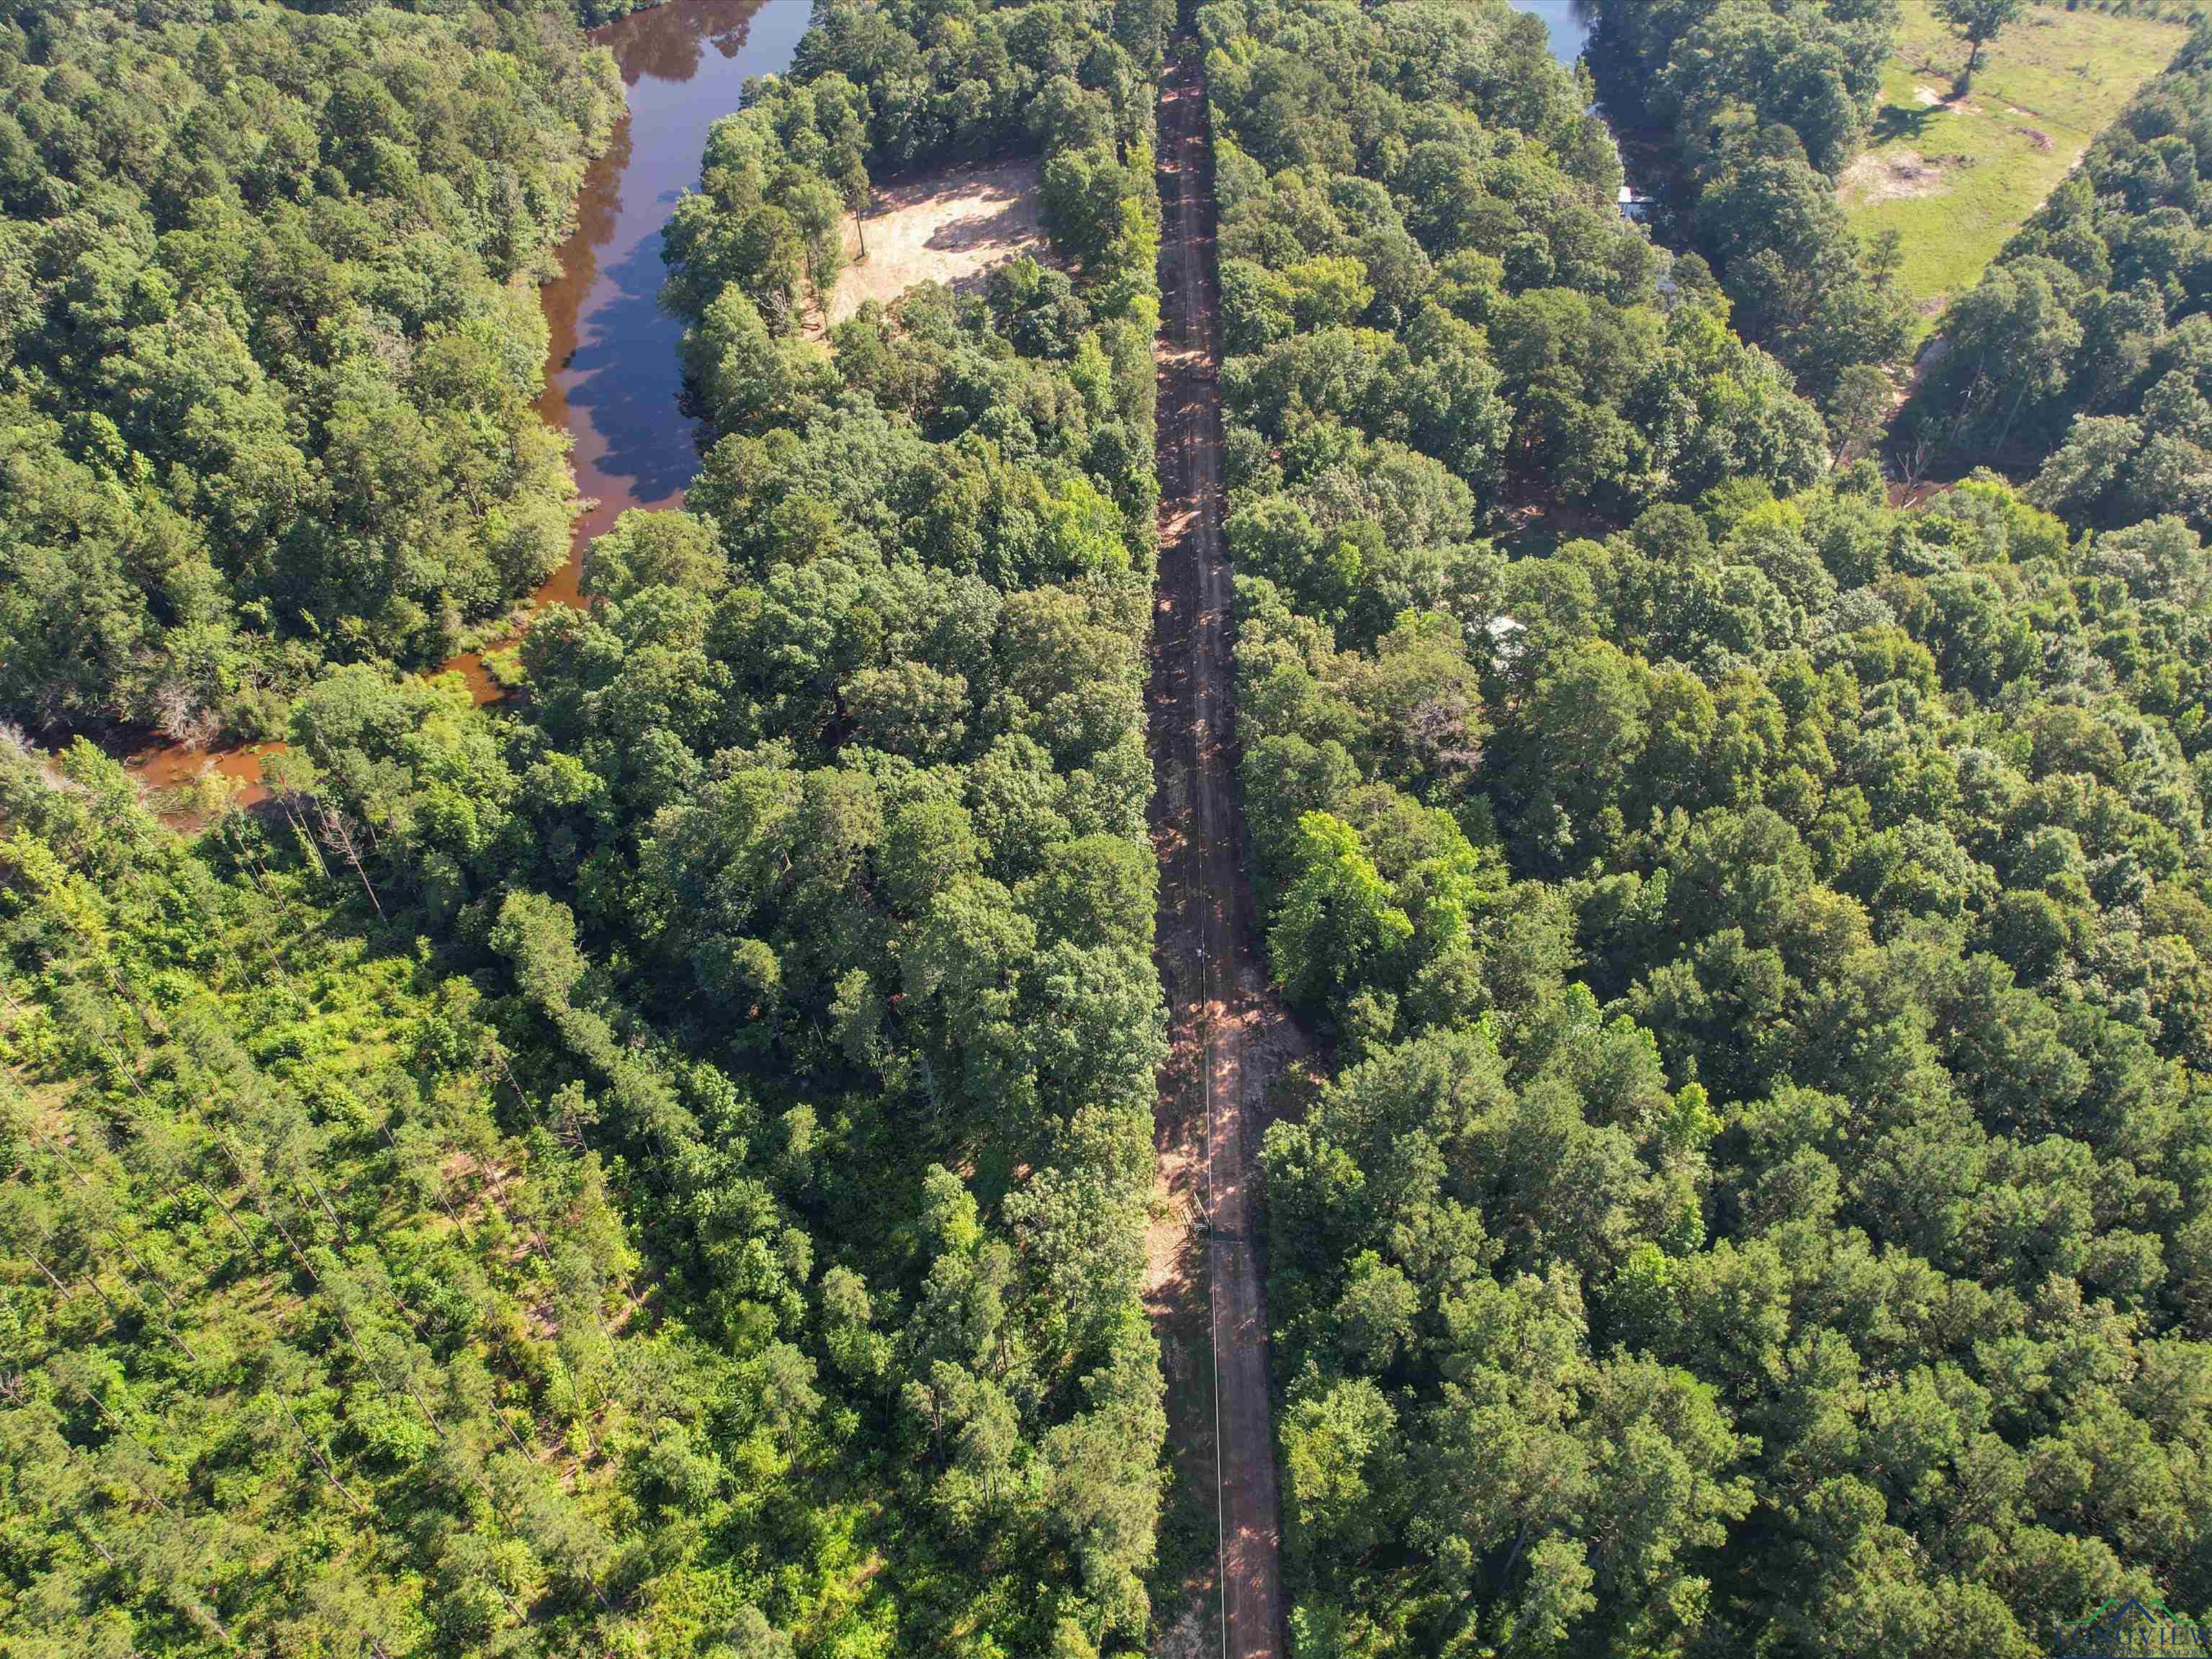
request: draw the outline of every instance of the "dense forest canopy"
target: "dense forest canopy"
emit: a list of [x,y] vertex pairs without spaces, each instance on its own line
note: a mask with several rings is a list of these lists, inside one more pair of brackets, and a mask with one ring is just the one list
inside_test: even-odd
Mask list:
[[1823,424],[1771,359],[1733,336],[1710,281],[1686,261],[1661,303],[1665,256],[1615,210],[1621,164],[1602,124],[1547,55],[1540,23],[1512,10],[1423,0],[1376,8],[1252,1],[1205,8],[1199,21],[1216,114],[1225,401],[1236,414],[1228,463],[1240,495],[1229,530],[1239,571],[1334,581],[1377,629],[1408,605],[1431,605],[1480,555],[1472,543],[1513,501],[1562,499],[1615,514],[1742,481],[1788,489],[1810,482],[1826,463]]
[[312,866],[271,868],[248,840],[242,869],[194,857],[144,813],[120,769],[80,744],[55,788],[20,748],[0,757],[11,981],[3,1129],[15,1176],[0,1192],[0,1230],[30,1282],[10,1284],[0,1316],[9,1389],[0,1417],[8,1649],[29,1656],[250,1650],[351,1654],[481,1650],[527,1608],[549,1652],[588,1642],[592,1614],[714,1514],[705,1505],[733,1445],[778,1455],[758,1378],[650,1309],[656,1293],[578,1127],[584,1097],[526,1100],[479,990],[412,952],[374,946],[318,892]]
[[[590,550],[584,608],[547,616],[527,639],[528,696],[509,710],[473,708],[456,677],[397,679],[381,659],[324,669],[291,710],[275,801],[181,853],[127,803],[118,773],[81,749],[52,802],[6,810],[10,968],[37,1092],[9,1127],[36,1192],[6,1216],[10,1251],[50,1251],[58,1282],[10,1283],[11,1427],[52,1472],[25,1513],[56,1518],[7,1535],[8,1631],[52,1650],[96,1607],[118,1651],[306,1643],[333,1653],[577,1650],[1096,1655],[1144,1642],[1163,1436],[1158,1353],[1137,1302],[1160,1027],[1140,689],[1153,557],[1152,357],[1158,220],[1149,141],[1163,15],[1118,5],[823,7],[792,75],[763,80],[715,133],[668,247],[696,394],[717,437],[685,511],[628,514]],[[867,180],[1015,141],[1043,150],[1051,256],[1006,267],[976,295],[927,285],[809,343],[797,331],[823,281],[820,229]],[[197,1093],[205,1049],[270,1074],[283,1110]],[[250,1491],[286,1552],[283,1571],[239,1571],[251,1539],[209,1524]],[[398,376],[461,321],[411,339],[363,313],[363,362]],[[144,1281],[101,1229],[141,1249],[179,1205],[191,1218]],[[291,1308],[260,1348],[237,1345],[275,1289]],[[416,21],[375,10],[344,27],[408,40]],[[186,1437],[164,1427],[199,1395],[222,1410]],[[562,25],[512,20],[589,65]],[[1036,95],[979,108],[969,89],[1000,83]],[[365,221],[358,253],[410,267]],[[325,369],[286,336],[306,387]],[[382,137],[362,165],[405,168]],[[222,963],[234,1001],[198,990]]]
[[[1405,617],[1372,646],[1349,643],[1269,584],[1243,591],[1249,788],[1279,975],[1341,1042],[1346,1066],[1305,1117],[1267,1141],[1291,1551],[1310,1577],[1301,1652],[1419,1653],[1509,1633],[1534,1651],[1941,1652],[1964,1623],[1990,1654],[2042,1653],[2047,1621],[2128,1591],[2203,1606],[2204,1522],[2189,1496],[2211,1427],[2212,1109],[2198,986],[2205,969],[2202,725],[2202,545],[2174,520],[2069,544],[2062,528],[1996,485],[1965,488],[1921,515],[1892,513],[1863,475],[1734,517],[1653,508],[1625,533],[1504,567],[1465,612]],[[1763,611],[1724,602],[1781,574],[1790,597]],[[1470,664],[1462,641],[1505,636]]]
[[535,289],[572,210],[582,169],[622,109],[619,79],[564,12],[480,4],[314,12],[241,0],[149,9],[87,1],[21,7],[0,33],[0,715],[41,728],[131,721],[182,737],[270,730],[322,663],[366,659],[425,666],[452,653],[469,625],[499,615],[563,561],[574,498],[560,438],[536,417],[547,339]]
[[[823,0],[793,63],[717,125],[666,235],[667,290],[708,450],[683,510],[627,513],[588,550],[582,599],[531,629],[514,699],[477,708],[456,675],[416,678],[559,556],[573,501],[559,442],[532,414],[545,343],[531,294],[621,94],[566,10],[184,4],[22,8],[0,40],[5,431],[0,712],[23,721],[282,729],[270,801],[179,840],[95,750],[0,744],[0,1647],[46,1655],[577,1653],[1089,1659],[1146,1650],[1176,1612],[1160,1547],[1164,1382],[1140,1300],[1162,1021],[1143,689],[1157,562],[1155,100],[1172,15],[1162,0]],[[1299,1659],[1507,1655],[2024,1659],[2112,1596],[2212,1615],[2212,569],[2198,354],[2206,59],[2192,45],[1949,317],[1899,435],[1921,460],[2026,462],[1900,509],[1848,419],[1904,338],[1884,260],[1843,231],[1830,181],[1860,143],[1889,9],[1607,0],[1599,41],[1670,138],[1703,252],[1671,257],[1618,216],[1619,153],[1535,21],[1494,0],[1212,0],[1190,20],[1212,100],[1243,808],[1269,968],[1328,1060],[1287,1085],[1263,1156],[1291,1647]],[[1039,159],[1044,250],[822,329],[848,212],[889,179],[1010,153]]]
[[[2212,1437],[2212,1086],[2197,986],[2206,970],[2203,546],[2172,517],[2081,538],[1995,482],[1899,514],[1867,465],[1826,477],[1819,422],[1729,325],[1688,260],[1658,295],[1649,270],[1607,260],[1606,169],[1576,161],[1575,100],[1498,98],[1522,25],[1468,9],[1220,0],[1200,13],[1218,112],[1243,784],[1272,967],[1286,995],[1337,1044],[1338,1072],[1265,1149],[1293,1645],[1299,1655],[2045,1652],[2051,1623],[2130,1591],[2197,1608],[2212,1598],[2204,1520],[2190,1495]],[[1509,558],[1470,532],[1528,469],[1625,528]],[[1682,75],[1674,82],[1755,99],[1756,79]],[[1389,238],[1417,249],[1389,285]]]

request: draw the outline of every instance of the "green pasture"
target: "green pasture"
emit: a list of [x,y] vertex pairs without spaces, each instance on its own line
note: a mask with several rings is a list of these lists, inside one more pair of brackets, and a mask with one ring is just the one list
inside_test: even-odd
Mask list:
[[1984,50],[1966,95],[1954,100],[1954,81],[1966,58],[1966,46],[1947,30],[1924,0],[1905,0],[1905,21],[1885,76],[1869,149],[1844,176],[1840,197],[1855,229],[1869,239],[1893,227],[1903,235],[1903,284],[1930,321],[1948,296],[1972,284],[2004,243],[2062,180],[2142,84],[2166,65],[2187,37],[2185,23],[2137,6],[2131,13],[2051,5],[2036,7]]

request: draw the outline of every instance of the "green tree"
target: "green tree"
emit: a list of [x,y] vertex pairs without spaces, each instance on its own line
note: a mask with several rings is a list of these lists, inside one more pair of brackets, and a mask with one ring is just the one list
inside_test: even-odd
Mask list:
[[1324,811],[1303,814],[1285,861],[1290,873],[1267,941],[1279,979],[1291,999],[1321,1013],[1334,997],[1364,985],[1390,981],[1396,952],[1413,937],[1413,924],[1393,897],[1352,826]]
[[1949,29],[1969,45],[1969,55],[1954,83],[1954,97],[1967,92],[1984,45],[2024,15],[2027,0],[1937,0],[1936,11]]

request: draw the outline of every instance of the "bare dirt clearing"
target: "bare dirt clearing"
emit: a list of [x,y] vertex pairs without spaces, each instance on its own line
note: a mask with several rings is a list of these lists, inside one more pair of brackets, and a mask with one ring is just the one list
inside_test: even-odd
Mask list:
[[824,328],[850,317],[868,300],[887,305],[912,286],[933,280],[963,289],[975,284],[989,268],[1024,254],[1042,259],[1046,256],[1038,208],[1039,165],[1034,158],[921,175],[879,191],[864,225],[845,222],[846,261],[829,307]]
[[1911,149],[1889,149],[1864,153],[1844,170],[1839,179],[1838,195],[1843,203],[1892,200],[1936,194],[1946,190],[1946,167],[1941,161],[1930,160]]

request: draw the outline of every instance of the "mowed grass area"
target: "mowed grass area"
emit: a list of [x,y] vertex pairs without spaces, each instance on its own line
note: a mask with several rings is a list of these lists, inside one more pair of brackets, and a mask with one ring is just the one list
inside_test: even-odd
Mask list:
[[1953,102],[1954,80],[1968,49],[1945,28],[1924,0],[1905,0],[1897,52],[1887,66],[1869,149],[1844,173],[1838,195],[1853,227],[1866,239],[1893,227],[1903,234],[1903,283],[1929,323],[1950,295],[1972,285],[2007,240],[2058,185],[2142,84],[2169,64],[2188,35],[2180,22],[2039,4],[1984,49],[1966,95]]

